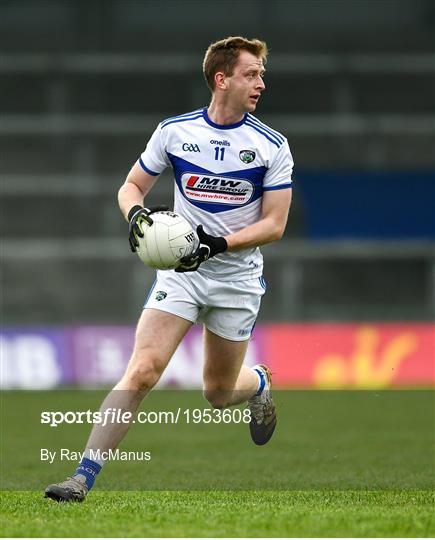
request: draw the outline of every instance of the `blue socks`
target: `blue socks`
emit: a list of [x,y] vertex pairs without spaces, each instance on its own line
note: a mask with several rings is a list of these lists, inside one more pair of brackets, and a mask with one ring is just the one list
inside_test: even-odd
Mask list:
[[84,457],[81,461],[74,474],[74,476],[81,475],[85,477],[85,483],[89,491],[93,486],[94,482],[97,475],[101,470],[102,466],[95,462],[89,459]]

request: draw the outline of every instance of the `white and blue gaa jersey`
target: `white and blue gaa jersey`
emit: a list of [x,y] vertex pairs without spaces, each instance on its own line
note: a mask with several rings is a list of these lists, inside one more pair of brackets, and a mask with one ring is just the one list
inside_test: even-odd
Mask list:
[[[195,229],[198,224],[203,225],[206,232],[216,236],[226,236],[250,225],[261,219],[262,196],[265,191],[287,189],[292,187],[293,161],[286,137],[267,126],[248,112],[240,122],[230,125],[219,125],[212,122],[207,113],[208,109],[204,108],[162,121],[153,134],[139,160],[141,166],[147,173],[157,176],[168,166],[173,168],[175,183],[174,211],[185,217]],[[207,276],[220,280],[242,280],[262,276],[263,259],[259,248],[250,248],[238,251],[222,253],[202,264],[198,271]]]

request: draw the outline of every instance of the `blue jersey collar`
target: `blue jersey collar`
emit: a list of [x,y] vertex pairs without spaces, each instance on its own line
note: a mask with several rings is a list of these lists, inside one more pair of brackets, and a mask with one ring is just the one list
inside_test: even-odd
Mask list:
[[241,121],[238,122],[233,124],[223,125],[214,123],[209,117],[208,115],[207,108],[203,108],[203,115],[204,119],[208,124],[214,128],[224,130],[233,129],[238,127],[244,124],[247,118],[248,114],[246,112]]

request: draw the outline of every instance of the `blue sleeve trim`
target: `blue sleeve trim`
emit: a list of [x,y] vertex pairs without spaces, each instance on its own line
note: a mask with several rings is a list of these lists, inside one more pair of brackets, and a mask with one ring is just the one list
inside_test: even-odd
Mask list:
[[144,171],[153,176],[158,176],[160,173],[155,172],[147,168],[142,159],[143,158],[139,158],[139,162]]
[[161,126],[162,129],[171,124],[176,123],[184,122],[192,120],[195,120],[203,117],[203,113],[202,112],[198,115],[193,116],[178,118],[173,120],[169,120],[162,123]]
[[252,122],[248,119],[246,122],[246,125],[249,126],[261,134],[277,147],[280,148],[281,144],[279,143],[268,134],[261,128],[257,125]]
[[278,185],[277,186],[263,187],[263,191],[269,191],[285,189],[292,188],[292,182],[290,182],[290,183]]
[[259,127],[263,128],[264,131],[266,131],[278,141],[276,142],[282,143],[286,140],[285,139],[282,135],[258,120],[254,115],[248,114],[249,118],[253,123],[258,125]]
[[196,115],[200,113],[202,114],[203,108],[200,108],[190,112],[179,115],[172,117],[170,117],[166,119],[161,122],[162,128],[168,122],[179,119]]

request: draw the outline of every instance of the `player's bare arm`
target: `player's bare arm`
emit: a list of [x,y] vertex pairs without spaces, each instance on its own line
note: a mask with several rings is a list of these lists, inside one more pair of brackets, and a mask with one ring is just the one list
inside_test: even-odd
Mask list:
[[143,169],[137,161],[130,170],[124,183],[119,190],[118,195],[118,200],[119,206],[126,220],[128,221],[129,210],[135,206],[142,206],[144,198],[152,188],[158,177],[150,174],[143,170]]
[[144,209],[143,204],[144,197],[149,193],[158,176],[147,173],[137,161],[129,173],[125,182],[121,187],[118,193],[118,200],[120,208],[124,216],[129,223],[129,242],[131,250],[135,252],[139,245],[139,238],[143,238],[144,234],[143,229],[144,226],[152,226],[153,220],[150,216],[155,212],[163,211],[170,209],[166,206],[151,206]]
[[200,224],[197,228],[199,245],[196,251],[191,256],[182,258],[182,264],[177,268],[176,272],[196,271],[203,261],[225,251],[237,251],[252,247],[257,247],[281,239],[285,230],[292,197],[292,188],[283,189],[264,192],[262,200],[261,220],[225,237],[218,237],[208,234]]
[[234,251],[266,244],[281,239],[285,230],[292,197],[292,188],[273,191],[267,191],[263,194],[262,203],[262,216],[259,221],[235,233],[225,236],[227,244],[227,250]]

